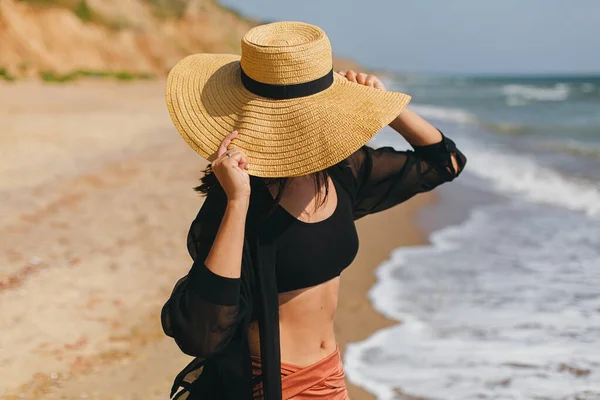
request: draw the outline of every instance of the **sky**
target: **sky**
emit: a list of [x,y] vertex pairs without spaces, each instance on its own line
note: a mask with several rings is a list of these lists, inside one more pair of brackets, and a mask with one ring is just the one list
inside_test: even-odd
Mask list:
[[363,0],[218,0],[223,4],[251,17],[264,21],[296,20],[318,25],[326,32],[337,55],[354,59],[369,67],[400,72],[419,73],[482,74],[527,74],[600,73],[600,0],[411,0]]

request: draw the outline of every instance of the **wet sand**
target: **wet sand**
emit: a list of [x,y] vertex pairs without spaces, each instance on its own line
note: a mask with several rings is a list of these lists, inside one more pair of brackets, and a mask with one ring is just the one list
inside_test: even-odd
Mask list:
[[[166,399],[174,375],[190,361],[160,329],[159,312],[176,279],[188,272],[190,260],[185,247],[185,234],[203,199],[192,191],[205,164],[176,134],[164,106],[163,82],[119,84],[85,82],[71,85],[46,86],[36,83],[0,84],[0,309],[0,399]],[[396,246],[421,243],[425,238],[411,223],[413,213],[432,198],[423,195],[397,208],[359,220],[360,251],[353,265],[344,272],[336,328],[340,345],[362,339],[390,322],[372,310],[365,294],[374,281],[373,270]],[[373,398],[357,388],[351,387],[352,400]]]

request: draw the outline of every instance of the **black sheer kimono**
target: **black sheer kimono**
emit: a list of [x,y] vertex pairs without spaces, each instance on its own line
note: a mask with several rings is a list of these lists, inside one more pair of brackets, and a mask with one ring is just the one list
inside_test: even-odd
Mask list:
[[[249,323],[258,318],[260,338],[264,400],[281,400],[278,294],[275,271],[275,251],[277,230],[267,223],[268,216],[267,209],[272,197],[261,178],[251,177],[251,198],[247,218],[240,279],[228,278],[214,274],[204,264],[226,208],[226,195],[219,186],[211,189],[190,229],[188,237],[188,249],[194,262],[188,274],[177,282],[171,296],[163,307],[161,317],[163,329],[168,336],[172,337],[183,352],[196,358],[176,377],[171,393],[177,399],[235,400],[252,399],[253,378],[247,334]],[[413,146],[414,151],[397,151],[390,147],[375,149],[365,145],[349,157],[328,169],[332,178],[337,180],[353,199],[355,220],[369,214],[385,210],[457,177],[464,167],[466,158],[449,138],[444,136],[441,142],[425,146]],[[455,154],[459,169],[455,170],[451,161],[451,154]]]

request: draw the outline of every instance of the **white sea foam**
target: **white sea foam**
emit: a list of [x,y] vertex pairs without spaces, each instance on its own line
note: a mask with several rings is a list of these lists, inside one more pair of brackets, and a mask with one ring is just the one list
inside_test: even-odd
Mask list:
[[502,90],[504,95],[507,97],[507,104],[514,105],[519,102],[540,101],[563,101],[568,99],[570,93],[570,89],[568,85],[563,83],[558,83],[550,87],[541,87],[532,85],[510,84],[503,86]]
[[534,159],[511,153],[501,148],[486,147],[469,142],[460,144],[468,156],[469,172],[490,181],[493,189],[499,192],[516,194],[532,202],[557,205],[573,210],[582,211],[591,216],[600,217],[600,188],[597,183],[582,181],[563,175],[554,170],[539,165]]
[[378,282],[369,294],[375,306],[382,313],[403,323],[380,331],[363,342],[350,344],[345,355],[345,368],[349,379],[377,395],[378,399],[404,399],[399,393],[431,399],[456,400],[491,399],[600,399],[600,301],[600,242],[598,221],[579,213],[516,201],[479,209],[463,224],[438,231],[431,237],[432,245],[398,250],[377,270]]

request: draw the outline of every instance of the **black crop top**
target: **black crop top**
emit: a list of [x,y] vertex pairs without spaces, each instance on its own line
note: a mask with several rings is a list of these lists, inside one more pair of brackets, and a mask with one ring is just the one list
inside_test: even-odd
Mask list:
[[313,223],[303,222],[292,215],[282,206],[278,204],[272,217],[274,223],[285,224],[277,241],[276,264],[276,277],[279,293],[287,292],[320,284],[340,275],[343,270],[351,264],[358,251],[358,237],[354,221],[351,200],[348,193],[332,178],[337,196],[337,205],[334,211],[327,219]]

